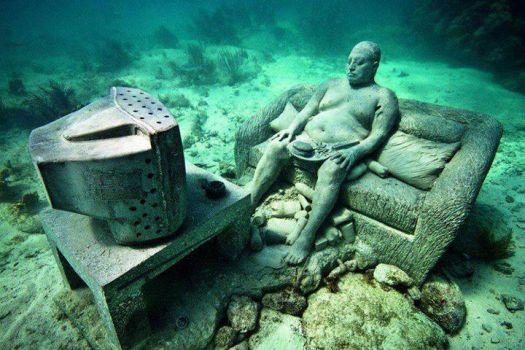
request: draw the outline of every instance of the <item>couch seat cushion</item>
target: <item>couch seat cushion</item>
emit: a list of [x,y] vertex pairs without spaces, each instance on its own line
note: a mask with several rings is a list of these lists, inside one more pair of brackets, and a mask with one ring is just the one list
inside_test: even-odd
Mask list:
[[[341,190],[340,201],[342,204],[360,213],[406,233],[410,234],[414,232],[421,204],[427,192],[407,184],[393,177],[381,178],[369,171],[364,175],[356,180],[345,182]],[[250,150],[249,163],[251,167],[255,167],[262,156],[267,143],[265,142],[254,147]]]
[[344,183],[341,191],[340,202],[344,205],[362,214],[377,220],[387,225],[400,230],[408,234],[414,233],[421,205],[427,192],[416,188],[401,181],[393,177],[381,178],[371,172],[368,172],[357,180]]

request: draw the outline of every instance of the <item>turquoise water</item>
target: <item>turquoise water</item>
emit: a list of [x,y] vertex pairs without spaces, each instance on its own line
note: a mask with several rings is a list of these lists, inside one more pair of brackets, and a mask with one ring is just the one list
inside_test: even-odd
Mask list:
[[[71,112],[106,94],[112,85],[136,86],[159,98],[172,111],[180,125],[187,159],[216,174],[231,175],[234,169],[233,148],[235,132],[241,124],[284,90],[298,83],[318,84],[330,78],[345,77],[346,56],[353,45],[362,40],[372,40],[381,45],[383,56],[377,76],[377,82],[391,89],[400,97],[466,109],[491,115],[502,123],[505,131],[497,154],[477,201],[498,208],[502,213],[504,224],[513,231],[512,255],[504,259],[473,261],[475,272],[472,278],[456,280],[464,294],[468,312],[466,325],[458,335],[450,338],[451,348],[524,348],[525,311],[510,313],[501,302],[500,294],[510,294],[523,298],[525,285],[525,180],[525,95],[520,93],[525,85],[524,41],[519,35],[525,16],[516,1],[483,2],[379,1],[369,4],[356,1],[177,1],[98,1],[0,1],[0,219],[0,347],[25,349],[86,348],[86,344],[72,323],[66,322],[52,301],[62,287],[59,274],[36,215],[47,203],[44,191],[32,166],[26,145],[30,130]],[[494,265],[509,263],[514,271],[509,275],[496,271]],[[232,69],[225,62],[230,53],[238,64]],[[207,64],[198,63],[192,55],[201,52]],[[502,322],[512,322],[512,329],[502,326]],[[499,314],[488,313],[486,309],[497,309]]]

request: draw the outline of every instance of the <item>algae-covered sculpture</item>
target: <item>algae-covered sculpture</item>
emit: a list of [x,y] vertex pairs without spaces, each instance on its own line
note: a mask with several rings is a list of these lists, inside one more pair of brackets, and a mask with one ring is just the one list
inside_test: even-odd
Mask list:
[[[213,246],[218,255],[227,260],[235,260],[243,250],[248,240],[249,214],[249,194],[237,185],[185,161],[177,122],[161,102],[139,89],[115,87],[111,89],[110,95],[94,102],[80,110],[33,131],[30,137],[30,150],[46,191],[51,207],[41,214],[44,229],[60,270],[67,285],[74,291],[86,286],[91,290],[107,337],[97,336],[97,340],[110,341],[109,349],[127,348],[151,334],[148,303],[144,294],[148,283],[201,246],[219,235]],[[188,323],[182,319],[174,325]]]
[[[286,258],[289,263],[298,263],[307,257],[311,249],[318,250],[341,242],[354,244],[356,249],[355,263],[361,270],[379,263],[394,265],[406,272],[419,286],[456,236],[470,211],[492,162],[502,134],[502,126],[492,117],[462,110],[409,100],[399,100],[399,106],[393,93],[376,85],[373,79],[379,60],[379,50],[376,44],[364,42],[355,46],[349,57],[348,80],[334,80],[317,87],[301,85],[290,88],[242,125],[236,135],[235,155],[237,174],[246,182],[251,180],[252,205],[256,207],[272,183],[279,179],[278,187],[294,185],[291,191],[283,192],[287,199],[301,202],[301,210],[282,219],[273,208],[280,195],[270,195],[257,210],[253,218],[255,238],[260,234],[269,243],[293,243]],[[251,244],[258,250],[262,244]],[[301,230],[293,229],[305,225]]]
[[30,140],[30,147],[33,159],[45,186],[51,206],[56,209],[65,210],[100,218],[106,219],[116,242],[128,244],[153,240],[173,234],[180,226],[186,214],[186,182],[184,158],[178,124],[166,107],[153,97],[136,88],[111,88],[110,95],[66,116],[33,131]]
[[281,169],[287,161],[293,158],[316,164],[318,168],[317,173],[317,182],[312,200],[312,210],[310,216],[301,232],[288,243],[294,244],[286,259],[289,264],[300,264],[310,252],[316,233],[334,206],[339,194],[340,188],[349,173],[361,160],[379,147],[391,134],[399,113],[397,99],[394,93],[388,89],[380,86],[374,80],[379,64],[381,53],[377,44],[370,42],[361,42],[353,48],[348,58],[347,79],[332,80],[318,87],[304,108],[296,115],[288,126],[272,137],[257,166],[252,185],[252,205],[256,205],[275,180]]

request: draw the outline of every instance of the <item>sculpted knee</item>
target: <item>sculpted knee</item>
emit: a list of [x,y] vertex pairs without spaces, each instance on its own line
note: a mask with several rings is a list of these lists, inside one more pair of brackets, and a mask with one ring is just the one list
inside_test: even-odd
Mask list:
[[274,159],[283,159],[287,158],[288,152],[286,148],[287,144],[288,143],[280,141],[274,140],[272,140],[268,145],[265,151],[265,154],[269,157],[273,158]]
[[346,171],[337,164],[330,160],[326,160],[323,164],[318,171],[318,180],[329,185],[339,185],[344,179],[346,175]]

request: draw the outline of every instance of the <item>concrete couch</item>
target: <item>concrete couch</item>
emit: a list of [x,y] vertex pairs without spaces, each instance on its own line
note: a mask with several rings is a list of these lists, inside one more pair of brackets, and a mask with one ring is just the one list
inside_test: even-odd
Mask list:
[[[344,182],[338,203],[352,211],[358,247],[366,247],[360,252],[379,262],[396,265],[408,273],[418,285],[422,282],[456,236],[471,209],[495,155],[502,133],[502,126],[492,117],[471,112],[417,101],[400,99],[400,119],[395,131],[440,143],[459,143],[460,147],[440,172],[430,189],[417,188],[393,176],[382,178],[370,171],[355,180]],[[302,109],[314,91],[314,86],[299,85],[288,90],[261,110],[241,126],[236,135],[235,154],[237,176],[247,179],[253,174],[253,170],[261,156],[268,138],[275,133],[270,127],[270,122],[280,115],[288,101],[298,110]],[[298,181],[315,186],[315,174],[296,167],[289,167],[283,174],[284,180],[294,183]]]

